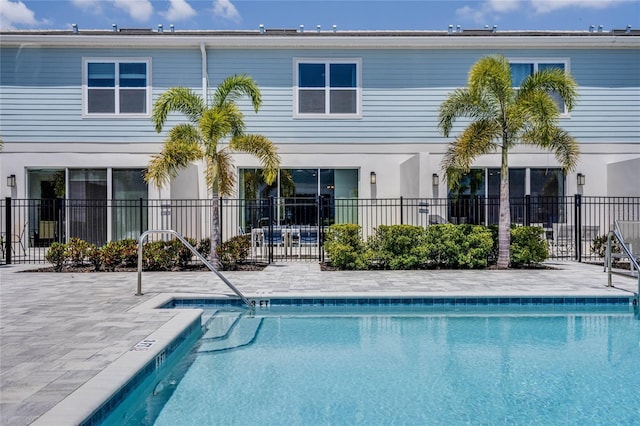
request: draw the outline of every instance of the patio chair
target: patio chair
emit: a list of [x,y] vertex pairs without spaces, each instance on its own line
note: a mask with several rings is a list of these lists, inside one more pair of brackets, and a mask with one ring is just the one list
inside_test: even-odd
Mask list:
[[317,245],[318,241],[318,227],[309,226],[307,227],[300,227],[300,245]]
[[12,234],[12,245],[13,253],[17,256],[16,250],[14,246],[18,247],[18,252],[21,247],[25,255],[27,254],[27,248],[25,242],[25,235],[28,235],[28,221],[25,221],[22,229],[19,234]]
[[271,227],[271,233],[270,231],[270,227],[266,226],[262,228],[262,244],[263,256],[266,256],[268,252],[270,246],[275,247],[279,247],[284,245],[284,241],[282,228],[278,226]]
[[566,223],[552,223],[553,237],[552,245],[554,252],[557,256],[569,256],[573,254],[575,248],[574,233],[574,226]]
[[273,226],[270,233],[270,227],[262,227],[262,241],[264,246],[272,245],[275,246],[280,246],[284,244],[283,233],[281,228],[277,226]]

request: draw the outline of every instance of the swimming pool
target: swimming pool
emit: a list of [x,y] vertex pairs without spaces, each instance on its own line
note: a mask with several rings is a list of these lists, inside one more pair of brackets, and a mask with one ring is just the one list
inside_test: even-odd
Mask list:
[[205,308],[208,328],[192,353],[180,359],[180,365],[167,377],[157,380],[153,394],[142,401],[139,407],[127,407],[118,413],[114,423],[169,425],[244,424],[637,424],[640,395],[637,391],[640,381],[640,324],[629,306],[526,306],[503,305],[483,307],[443,307],[427,309],[423,306],[328,306],[268,307],[248,316],[237,309]]

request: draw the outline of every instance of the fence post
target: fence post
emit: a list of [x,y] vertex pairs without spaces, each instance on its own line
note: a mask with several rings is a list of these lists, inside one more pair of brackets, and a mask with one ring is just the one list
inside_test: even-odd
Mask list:
[[273,213],[274,205],[274,197],[269,195],[268,204],[269,204],[268,211],[268,240],[266,244],[268,244],[268,264],[273,263],[273,223],[274,211]]
[[57,216],[57,236],[56,241],[59,243],[64,243],[64,239],[66,218],[65,213],[66,213],[65,206],[65,199],[60,197],[56,198],[56,204],[55,208],[57,209],[56,218]]
[[526,194],[528,195],[525,195],[524,218],[524,226],[530,226],[531,222],[531,198],[530,194]]
[[5,216],[6,220],[5,227],[5,234],[6,238],[5,245],[6,260],[6,264],[12,264],[12,240],[11,242],[12,232],[11,197],[5,197]]
[[141,196],[139,199],[139,228],[140,234],[141,236],[144,231],[143,216],[143,199]]
[[318,232],[317,230],[318,238],[318,258],[319,262],[322,262],[324,253],[322,249],[323,245],[324,236],[323,215],[323,198],[321,194],[316,197],[317,201],[317,222]]
[[578,262],[582,261],[581,233],[582,223],[582,219],[581,215],[582,211],[581,206],[581,194],[575,194],[574,206],[575,212],[574,211],[575,225],[575,243],[576,251],[575,258]]
[[400,224],[403,225],[404,223],[403,216],[404,218],[403,211],[403,196],[400,196]]
[[223,235],[223,198],[221,195],[219,198],[219,210],[218,208],[219,214],[219,232],[221,244],[224,240]]

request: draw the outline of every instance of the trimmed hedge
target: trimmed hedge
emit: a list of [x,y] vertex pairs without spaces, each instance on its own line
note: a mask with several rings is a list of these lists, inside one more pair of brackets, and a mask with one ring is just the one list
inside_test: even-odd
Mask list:
[[[325,250],[333,266],[343,269],[409,269],[432,268],[459,268],[463,269],[487,267],[495,258],[497,232],[492,228],[479,225],[468,225],[438,224],[426,228],[409,225],[382,225],[375,229],[375,234],[364,244],[358,225],[333,225],[328,229]],[[541,228],[519,227],[512,230],[512,267],[529,266],[544,261],[548,256],[547,245]]]
[[[92,266],[95,271],[113,271],[119,268],[129,268],[137,266],[138,251],[138,241],[134,239],[107,242],[101,248],[77,238],[71,238],[68,243],[53,243],[49,248],[45,256],[46,260],[53,265],[55,271],[60,272],[67,266],[72,267],[81,267]],[[169,241],[154,241],[146,242],[143,247],[142,261],[144,270],[164,271],[185,269],[194,257],[191,252],[179,239],[173,239]],[[250,250],[250,236],[238,236],[230,239],[218,248],[221,263],[225,269],[236,269],[239,263],[245,262]],[[207,259],[210,251],[210,239],[204,239],[199,242],[187,237],[188,242],[198,250]]]
[[337,224],[329,227],[326,232],[324,246],[325,252],[330,258],[333,266],[343,269],[366,269],[369,264],[365,261],[364,244],[362,238],[360,225],[352,224]]

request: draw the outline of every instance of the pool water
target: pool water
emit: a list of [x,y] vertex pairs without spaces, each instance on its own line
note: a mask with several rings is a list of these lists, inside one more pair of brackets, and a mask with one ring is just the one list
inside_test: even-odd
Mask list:
[[466,311],[425,313],[415,309],[371,310],[354,308],[347,312],[287,308],[238,317],[238,312],[215,312],[209,322],[213,331],[205,334],[186,371],[154,421],[156,425],[259,424],[263,425],[358,424],[546,424],[640,424],[640,322],[629,312],[550,312],[541,310],[480,312]]

